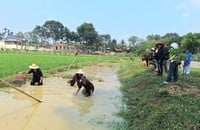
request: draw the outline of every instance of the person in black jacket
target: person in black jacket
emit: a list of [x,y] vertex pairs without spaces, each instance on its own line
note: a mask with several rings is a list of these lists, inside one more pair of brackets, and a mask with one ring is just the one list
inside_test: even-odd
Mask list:
[[30,66],[29,67],[30,70],[26,73],[31,74],[32,72],[33,75],[30,85],[43,85],[43,74],[39,67],[40,66],[35,65],[37,64],[33,64]]
[[164,59],[163,63],[164,69],[167,74],[168,71],[168,67],[169,53],[169,48],[167,44],[165,44],[163,50],[164,48]]
[[69,80],[66,82],[68,83],[72,86],[76,85],[79,86],[80,86],[80,81],[84,73],[82,70],[83,69],[79,69],[73,77]]
[[79,85],[75,94],[76,95],[78,95],[79,92],[82,87],[84,87],[83,91],[82,89],[82,94],[83,94],[88,97],[89,96],[93,95],[94,90],[94,86],[92,82],[91,84],[91,80],[90,82],[85,76],[82,76],[80,84],[80,87]]
[[158,76],[162,76],[163,74],[163,63],[165,55],[164,52],[164,44],[162,43],[158,43],[156,44],[157,50],[156,57],[157,61],[157,65],[158,69],[157,67],[158,71],[157,69]]

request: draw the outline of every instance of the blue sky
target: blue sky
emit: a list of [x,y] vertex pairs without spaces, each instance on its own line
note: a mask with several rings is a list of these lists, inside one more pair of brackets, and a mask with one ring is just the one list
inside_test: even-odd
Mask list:
[[156,34],[163,35],[170,32],[175,32],[179,34],[179,35],[183,35],[189,32],[200,32],[200,0],[0,0],[0,33],[5,27],[16,33],[20,31],[25,32],[32,31],[36,25],[43,25],[45,21],[49,20],[53,20],[60,21],[62,24],[70,29],[70,31],[76,31],[76,28],[85,22],[93,24],[96,30],[99,34],[110,34],[112,38],[116,38],[119,42],[122,38],[126,40],[131,36],[137,36],[141,38],[146,38],[146,36],[152,34]]

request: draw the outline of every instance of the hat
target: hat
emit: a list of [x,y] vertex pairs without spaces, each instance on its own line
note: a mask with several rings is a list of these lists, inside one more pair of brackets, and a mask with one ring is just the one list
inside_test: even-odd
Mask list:
[[75,73],[79,74],[83,74],[84,72],[83,73],[82,69],[80,69]]
[[158,43],[154,46],[158,47],[158,45],[164,46],[163,45],[165,44],[161,43]]
[[29,66],[30,69],[38,69],[40,67],[35,64],[31,64],[33,65]]
[[178,49],[178,44],[176,43],[172,43],[170,46],[175,49]]
[[151,51],[155,51],[155,48],[151,48]]

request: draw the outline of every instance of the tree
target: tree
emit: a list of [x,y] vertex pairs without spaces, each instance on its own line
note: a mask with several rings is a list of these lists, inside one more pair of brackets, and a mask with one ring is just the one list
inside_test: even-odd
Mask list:
[[5,38],[10,35],[11,35],[15,34],[9,30],[10,29],[4,28],[2,33],[0,33],[0,39],[1,41],[4,37]]
[[62,40],[65,41],[67,41],[68,44],[71,38],[71,35],[70,30],[66,27],[64,27],[63,32]]
[[108,44],[108,46],[110,49],[110,51],[114,51],[117,45],[117,41],[118,40],[114,39]]
[[79,34],[73,31],[70,33],[70,40],[75,42],[79,42],[79,38],[80,40],[79,35]]
[[195,34],[191,33],[187,33],[189,34],[184,35],[181,42],[181,46],[183,50],[189,49],[187,50],[189,50],[193,53],[196,53],[200,51],[199,49],[200,47],[200,39],[199,41],[200,37],[200,33],[193,33]]
[[102,34],[100,35],[99,36],[100,42],[105,43],[106,43],[106,45],[111,42],[111,36],[108,34]]
[[39,44],[40,41],[39,40],[36,34],[32,32],[28,32],[24,33],[25,40],[26,39],[27,39],[29,44]]
[[131,36],[128,40],[131,45],[135,46],[137,40],[137,36]]
[[45,29],[46,37],[52,39],[54,44],[55,42],[61,40],[63,37],[64,28],[63,24],[57,21],[51,20],[47,21],[43,24],[44,31]]
[[34,41],[39,41],[41,43],[46,40],[47,36],[48,37],[46,33],[44,28],[41,26],[37,25],[32,32],[31,37],[34,36],[34,38],[38,37],[36,38],[39,40],[34,39],[36,40],[32,40]]
[[97,45],[99,49],[99,47],[103,48],[100,50],[103,50],[105,53],[106,48],[109,48],[108,44],[111,42],[111,36],[108,34],[103,34],[99,35],[99,42],[101,42]]
[[161,36],[156,34],[157,35],[149,35],[146,37],[148,41],[157,41],[161,39]]
[[79,33],[81,43],[85,43],[87,46],[91,46],[97,42],[98,40],[98,34],[95,30],[95,28],[94,28],[92,23],[84,23],[77,28],[78,35]]
[[176,43],[180,43],[181,41],[181,37],[176,33],[166,33],[162,38],[164,43],[170,44],[175,42]]

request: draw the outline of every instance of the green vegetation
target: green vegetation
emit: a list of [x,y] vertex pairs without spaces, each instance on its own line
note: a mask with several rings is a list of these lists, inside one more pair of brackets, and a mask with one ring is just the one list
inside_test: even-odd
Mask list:
[[192,58],[193,61],[198,61],[199,63],[200,59],[200,53],[198,54],[194,54]]
[[82,66],[90,65],[98,63],[107,61],[112,62],[118,59],[116,58],[118,57],[112,57],[96,55],[82,55],[78,56],[76,60],[74,62],[71,67],[70,66],[75,57],[76,56],[68,54],[64,55],[47,53],[48,54],[42,53],[37,53],[33,52],[29,53],[21,52],[0,52],[1,65],[0,68],[0,78],[5,78],[17,74],[18,72],[27,71],[29,66],[34,63],[35,63],[40,66],[40,67],[46,75],[46,73],[48,73],[52,74],[58,72],[64,71],[70,68],[77,68],[82,68]]
[[180,73],[179,82],[177,83],[171,83],[166,85],[162,83],[165,80],[166,76],[161,77],[157,77],[155,73],[147,71],[144,67],[140,66],[140,59],[134,58],[134,61],[124,61],[119,71],[119,75],[122,86],[121,89],[123,93],[123,100],[124,104],[120,111],[119,116],[123,117],[127,121],[120,128],[126,130],[163,129],[200,129],[200,110],[199,108],[200,104],[200,100],[199,91],[200,87],[199,83],[200,79],[199,75],[200,71],[199,69],[192,69],[191,74],[186,76],[181,74],[182,68],[179,69]]

